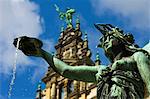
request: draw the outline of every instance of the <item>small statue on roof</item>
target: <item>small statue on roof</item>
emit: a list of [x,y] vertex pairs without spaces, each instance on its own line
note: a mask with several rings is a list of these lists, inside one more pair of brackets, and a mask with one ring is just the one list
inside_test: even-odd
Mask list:
[[61,20],[65,20],[66,24],[67,22],[67,27],[72,27],[72,16],[75,12],[75,9],[69,8],[69,6],[66,10],[66,12],[61,12],[58,6],[56,4],[54,5],[56,9],[56,10],[59,14],[60,21]]

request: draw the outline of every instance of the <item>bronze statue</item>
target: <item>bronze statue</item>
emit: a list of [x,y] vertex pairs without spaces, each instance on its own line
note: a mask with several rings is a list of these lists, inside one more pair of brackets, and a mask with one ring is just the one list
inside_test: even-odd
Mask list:
[[59,14],[59,16],[60,20],[64,20],[64,18],[67,24],[67,27],[72,27],[72,16],[75,12],[75,9],[68,8],[67,7],[66,12],[61,12],[58,6],[56,4],[54,5],[56,9],[56,10]]
[[[51,54],[42,49],[42,42],[34,38],[25,37],[21,37],[21,39],[19,49],[26,55],[31,56],[42,57],[55,71],[61,75],[70,79],[78,80],[86,82],[92,82],[97,83],[98,88],[97,89],[97,98],[100,99],[143,99],[145,94],[144,91],[147,90],[147,96],[150,96],[150,57],[149,52],[146,51],[140,48],[135,44],[134,43],[134,39],[132,35],[130,34],[123,34],[122,30],[109,24],[95,24],[95,26],[103,35],[103,36],[100,40],[101,44],[98,45],[98,47],[102,47],[105,51],[105,55],[108,57],[111,62],[112,63],[108,66],[101,65],[99,66],[70,66],[65,63],[62,61],[56,58]],[[15,45],[16,45],[17,39],[15,39],[14,44]]]

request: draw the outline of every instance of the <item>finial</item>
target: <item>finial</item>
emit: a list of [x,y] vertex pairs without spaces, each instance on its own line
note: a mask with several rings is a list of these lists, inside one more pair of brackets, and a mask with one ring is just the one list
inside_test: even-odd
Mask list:
[[76,24],[80,24],[79,14],[78,16],[77,14],[76,23]]
[[41,81],[39,81],[38,86],[38,91],[41,90]]
[[79,15],[77,15],[76,20],[76,29],[80,29],[80,22]]
[[38,88],[36,92],[37,92],[36,95],[36,99],[42,99],[42,94],[41,85],[41,81],[39,81],[38,86]]
[[96,57],[96,61],[100,60],[99,53],[97,50]]
[[84,41],[88,41],[87,32],[84,32]]
[[61,26],[61,32],[65,31],[64,30],[64,26]]
[[99,52],[97,50],[96,55],[95,65],[100,65],[101,64],[100,55],[99,57]]

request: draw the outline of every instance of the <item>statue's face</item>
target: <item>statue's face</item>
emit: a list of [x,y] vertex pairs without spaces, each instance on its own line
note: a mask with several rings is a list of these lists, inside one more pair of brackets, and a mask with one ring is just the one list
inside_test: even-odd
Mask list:
[[117,41],[117,38],[113,37],[115,36],[109,35],[107,36],[105,36],[101,38],[101,45],[105,52],[109,52],[112,51],[113,45],[115,45],[115,43],[112,42],[116,42],[117,44],[118,39]]
[[120,40],[116,37],[113,35],[108,35],[103,37],[99,40],[101,41],[101,46],[104,50],[107,57],[112,60],[112,58],[114,58],[118,53],[122,51],[122,44]]
[[124,52],[125,54],[127,50],[125,45],[127,44],[128,47],[129,45],[134,43],[134,39],[132,35],[130,34],[123,34],[123,30],[120,29],[109,24],[94,24],[95,27],[101,32],[103,36],[100,40],[101,43],[97,46],[103,48],[105,52],[105,54],[110,60],[111,61],[113,62],[114,58],[117,58],[122,57],[121,54],[122,56]]

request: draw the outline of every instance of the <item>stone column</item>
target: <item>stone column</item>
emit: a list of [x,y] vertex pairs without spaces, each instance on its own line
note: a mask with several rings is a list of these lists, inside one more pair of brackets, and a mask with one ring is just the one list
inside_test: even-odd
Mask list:
[[86,99],[86,84],[88,83],[84,82],[81,82],[80,90],[81,88],[80,92],[81,96],[80,99]]
[[79,99],[79,92],[80,88],[79,90],[80,82],[75,80],[73,83],[74,85],[74,90],[75,96],[74,94],[73,99]]
[[51,99],[56,99],[56,78],[55,76],[52,80],[52,84],[51,93]]
[[56,86],[57,94],[56,99],[59,99],[60,90],[60,86],[58,85]]
[[65,79],[64,84],[64,99],[68,99],[68,93],[67,95],[68,92],[67,91],[68,79]]
[[77,91],[78,91],[78,81],[74,81],[74,90]]
[[52,88],[50,81],[46,84],[46,99],[51,99],[51,86]]
[[52,99],[57,99],[55,98],[56,96],[56,84],[54,83],[52,84],[51,95]]
[[78,99],[87,99],[86,96],[86,94],[84,93],[80,95],[82,96]]

